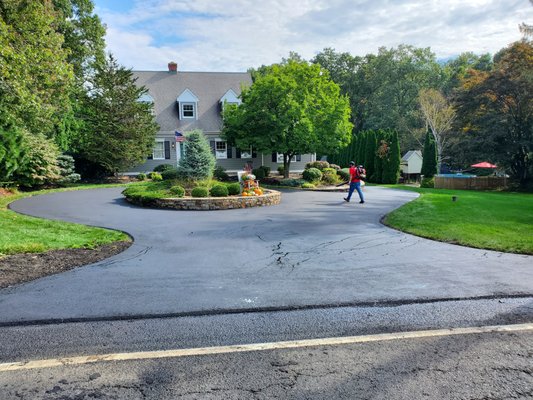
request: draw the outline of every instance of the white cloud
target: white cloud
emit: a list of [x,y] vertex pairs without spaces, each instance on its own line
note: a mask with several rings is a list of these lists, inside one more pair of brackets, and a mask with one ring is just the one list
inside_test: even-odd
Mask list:
[[393,47],[403,43],[421,47],[431,47],[438,57],[448,57],[467,51],[494,53],[511,42],[520,39],[518,24],[532,18],[533,10],[528,0],[450,0],[446,1],[398,0],[264,0],[260,2],[248,0],[151,0],[137,2],[127,14],[113,12],[97,7],[97,12],[108,26],[107,41],[109,50],[114,53],[122,64],[135,69],[163,70],[169,60],[175,60],[182,70],[211,71],[243,71],[250,67],[278,62],[292,50],[309,59],[327,46],[356,55],[375,53],[380,46]]

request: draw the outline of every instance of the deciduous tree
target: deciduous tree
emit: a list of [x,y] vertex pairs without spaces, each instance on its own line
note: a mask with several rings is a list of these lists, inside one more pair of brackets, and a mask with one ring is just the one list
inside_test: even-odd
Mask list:
[[285,178],[289,175],[291,159],[297,154],[314,153],[319,151],[326,152],[345,146],[349,143],[352,125],[349,121],[350,111],[348,99],[340,94],[339,86],[330,79],[328,73],[317,65],[311,65],[306,62],[289,60],[286,64],[270,66],[265,73],[257,75],[256,80],[250,88],[244,88],[241,95],[243,103],[237,107],[226,107],[224,114],[224,123],[223,134],[229,143],[241,148],[253,147],[260,152],[275,152],[283,154]]

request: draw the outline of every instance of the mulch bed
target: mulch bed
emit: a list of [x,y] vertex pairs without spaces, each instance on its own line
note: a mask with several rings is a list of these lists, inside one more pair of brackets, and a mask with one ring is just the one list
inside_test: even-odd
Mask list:
[[77,267],[97,262],[110,257],[127,249],[133,243],[129,241],[125,241],[104,245],[94,249],[75,249],[53,250],[43,253],[27,253],[11,255],[0,258],[0,289],[10,286],[37,279],[42,277],[67,271]]

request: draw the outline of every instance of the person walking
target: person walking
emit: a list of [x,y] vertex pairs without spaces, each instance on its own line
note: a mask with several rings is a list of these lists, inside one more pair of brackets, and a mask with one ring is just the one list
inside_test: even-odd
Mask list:
[[366,172],[362,165],[356,167],[354,160],[349,163],[350,167],[349,171],[350,175],[350,183],[348,195],[344,200],[349,203],[354,190],[357,190],[360,199],[359,203],[363,204],[365,202],[363,194],[361,188],[361,179],[366,177]]

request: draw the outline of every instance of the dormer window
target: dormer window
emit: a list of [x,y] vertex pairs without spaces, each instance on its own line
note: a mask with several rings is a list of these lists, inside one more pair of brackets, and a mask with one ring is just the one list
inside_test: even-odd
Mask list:
[[240,105],[241,101],[238,97],[236,93],[231,89],[229,89],[220,100],[221,108],[223,112],[225,104],[230,105]]
[[181,109],[182,107],[182,113],[181,117],[184,118],[195,118],[195,103],[183,103]]
[[179,107],[179,115],[180,119],[198,119],[198,114],[197,110],[199,99],[189,89],[185,89],[178,97],[177,100]]

